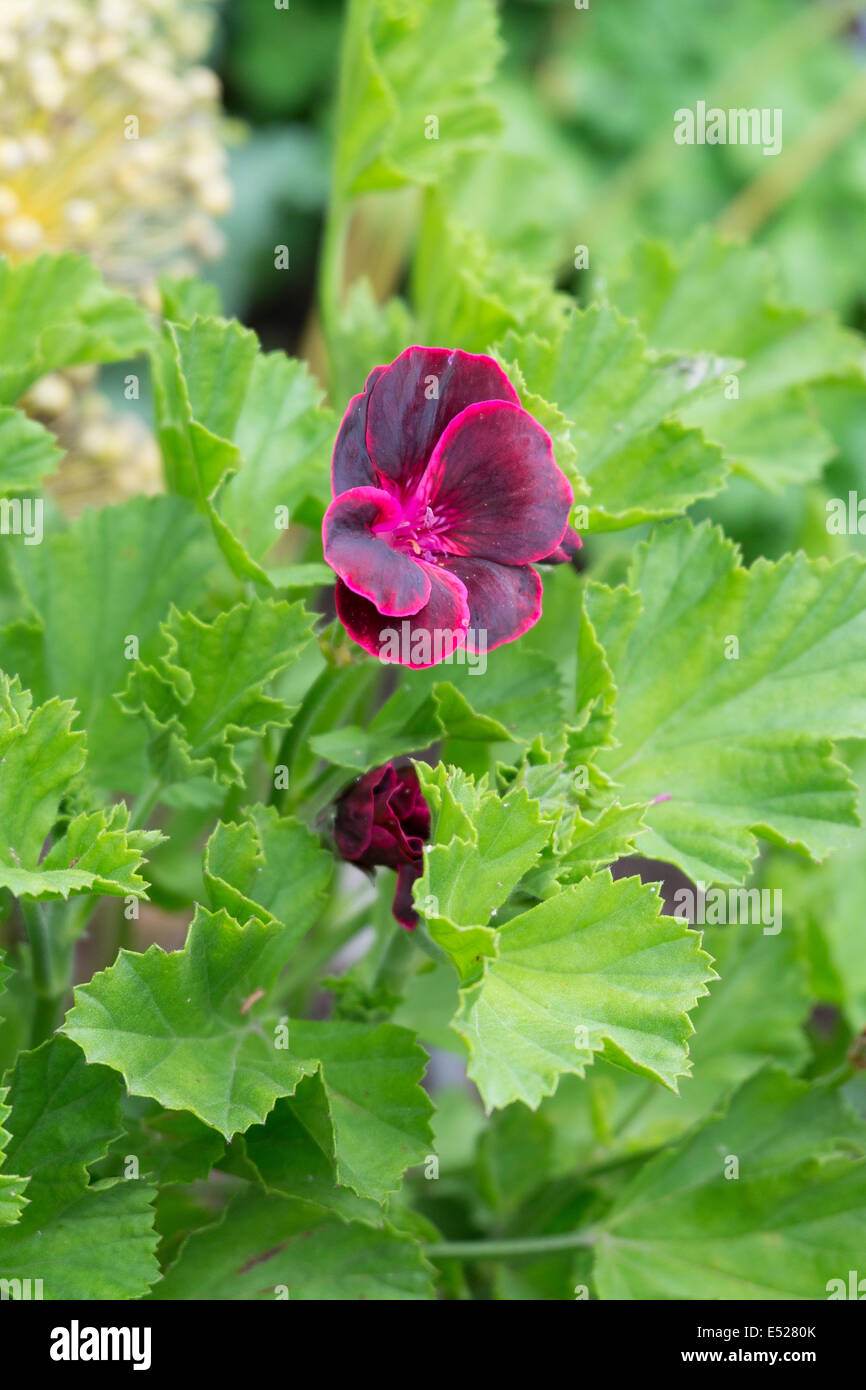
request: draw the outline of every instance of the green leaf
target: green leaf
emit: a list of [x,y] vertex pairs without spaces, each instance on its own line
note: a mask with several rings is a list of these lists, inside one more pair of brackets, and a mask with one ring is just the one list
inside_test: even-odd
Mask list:
[[[484,738],[528,742],[535,738],[540,728],[556,728],[562,723],[563,711],[554,662],[536,648],[530,637],[518,643],[508,644],[486,654],[486,668],[480,663],[481,653],[476,654],[476,664],[444,665],[424,671],[408,672],[403,676],[413,687],[434,689],[438,696],[447,734],[451,742]],[[484,732],[474,719],[487,722],[489,733]],[[505,733],[495,734],[491,721]],[[450,744],[446,752],[451,756],[453,748]]]
[[[0,1172],[0,1227],[12,1224],[17,1221],[27,1200],[25,1193],[28,1179],[11,1173],[7,1174]],[[10,1113],[10,1107],[6,1104],[7,1088],[0,1088],[0,1170],[4,1165],[4,1154],[11,1135],[3,1126]],[[0,961],[0,993],[2,993],[3,980],[9,973]]]
[[57,256],[43,255],[14,267],[6,260],[0,262],[0,403],[13,405],[36,379],[54,369],[89,363],[109,363],[134,356],[148,347],[154,334],[145,311],[130,298],[106,287],[88,258],[70,253]]
[[446,211],[440,198],[428,192],[425,200],[424,215],[412,270],[412,293],[417,323],[417,341],[424,343],[445,343],[471,352],[487,352],[511,329],[547,339],[556,336],[567,312],[568,298],[552,290],[548,277],[531,273],[519,258],[504,254],[475,231],[461,224]]
[[14,893],[45,899],[82,891],[113,896],[147,897],[148,882],[137,871],[144,861],[144,852],[158,845],[163,837],[159,831],[128,830],[129,810],[121,801],[106,810],[76,815],[42,860],[37,871],[12,873],[6,884]]
[[689,1072],[687,1041],[692,1031],[688,1016],[713,973],[697,936],[672,918],[660,916],[660,901],[655,891],[635,878],[614,881],[606,871],[566,889],[510,921],[500,929],[498,958],[488,963],[483,981],[463,992],[462,1009],[453,1025],[471,1049],[470,1071],[488,1108],[500,1108],[518,1099],[535,1108],[544,1095],[552,1093],[561,1073],[581,1074],[596,1054],[676,1090],[676,1078]]
[[18,625],[2,634],[2,647],[16,652],[14,667],[39,701],[54,695],[75,701],[88,736],[88,778],[97,787],[136,792],[145,776],[144,735],[125,718],[111,695],[122,688],[129,674],[131,639],[137,641],[140,659],[147,662],[160,648],[159,624],[172,603],[192,607],[203,594],[217,554],[204,524],[188,502],[174,497],[135,498],[119,505],[85,512],[64,533],[47,536],[39,547],[17,546],[14,555],[15,576],[38,627]]
[[110,1173],[119,1173],[125,1177],[129,1159],[136,1158],[141,1177],[162,1187],[169,1184],[188,1184],[207,1179],[213,1167],[225,1151],[224,1137],[189,1112],[165,1110],[154,1102],[129,1100],[123,1134],[110,1146],[104,1168]]
[[233,1140],[228,1170],[258,1182],[270,1193],[299,1198],[330,1210],[349,1220],[357,1220],[376,1225],[383,1224],[382,1208],[374,1200],[358,1197],[354,1191],[338,1183],[336,1140],[329,1102],[322,1076],[319,1072],[301,1080],[293,1096],[279,1099],[264,1125],[254,1126]]
[[364,726],[350,724],[310,737],[310,747],[319,756],[341,767],[361,771],[403,754],[427,747],[450,734],[455,734],[465,740],[484,742],[511,741],[510,733],[498,720],[475,712],[453,680],[414,681],[406,679]]
[[553,829],[553,821],[543,816],[538,802],[531,799],[524,788],[511,789],[503,797],[466,777],[457,769],[418,763],[416,767],[426,800],[434,814],[430,845],[425,848],[423,875],[415,886],[415,903],[425,920],[432,939],[449,954],[462,980],[478,972],[479,958],[496,955],[495,916],[513,889],[536,862]]
[[33,710],[31,693],[22,690],[19,678],[0,675],[0,756],[3,762],[3,776],[0,780],[0,861],[3,877],[37,867],[44,843],[56,819],[61,799],[86,762],[85,735],[70,728],[76,713],[72,704],[55,699]]
[[[808,1061],[808,1047],[803,1026],[810,1010],[804,971],[795,934],[786,928],[778,935],[764,935],[762,927],[739,923],[704,928],[702,944],[712,957],[720,979],[711,983],[709,995],[699,1001],[692,1019],[696,1031],[690,1047],[693,1071],[682,1083],[680,1096],[601,1064],[583,1085],[592,1093],[584,1099],[593,1112],[593,1128],[605,1145],[591,1157],[607,1160],[614,1154],[651,1148],[679,1137],[687,1127],[704,1118],[728,1095],[770,1060],[795,1072]],[[576,1110],[574,1096],[566,1099]]]
[[279,1045],[280,1037],[263,1023],[260,1000],[270,990],[286,958],[286,935],[281,928],[252,917],[242,926],[222,910],[212,913],[198,906],[183,950],[167,953],[154,944],[143,955],[121,950],[115,963],[75,990],[75,1004],[67,1016],[64,1031],[82,1046],[89,1061],[103,1062],[121,1072],[132,1094],[152,1097],[170,1110],[188,1110],[227,1136],[264,1120],[278,1097],[292,1094],[301,1077],[314,1071],[317,1063],[301,1060]]
[[607,284],[606,291],[625,314],[635,318],[655,349],[689,354],[708,351],[744,359],[736,397],[720,392],[701,400],[683,414],[684,423],[702,427],[709,438],[718,442],[737,471],[775,490],[790,482],[804,483],[817,476],[836,448],[818,421],[808,388],[826,381],[849,379],[865,391],[863,342],[827,314],[819,315],[780,304],[776,278],[766,254],[750,248],[727,244],[705,230],[690,241],[678,256],[661,243],[643,242],[629,264]]
[[335,425],[331,413],[321,408],[322,393],[303,364],[280,353],[262,354],[255,334],[234,320],[195,317],[189,323],[167,323],[153,364],[157,427],[170,490],[193,500],[210,520],[216,539],[235,575],[269,585],[270,579],[260,563],[280,537],[278,507],[292,513],[311,497],[317,518],[329,500],[328,466]]
[[316,1206],[277,1195],[268,1196],[254,1191],[231,1200],[220,1222],[191,1234],[175,1263],[152,1293],[154,1299],[271,1300],[281,1297],[294,1301],[372,1300],[424,1300],[433,1298],[429,1268],[415,1243],[390,1230],[376,1230],[364,1225],[350,1224]]
[[407,1030],[389,1023],[374,1026],[345,1022],[296,1021],[291,1026],[291,1045],[294,1055],[318,1060],[333,1129],[337,1181],[360,1195],[381,1203],[399,1187],[405,1169],[423,1161],[432,1148],[433,1137],[429,1121],[434,1106],[420,1085],[427,1063],[427,1055]]
[[[483,147],[499,128],[498,112],[484,96],[499,57],[495,6],[491,0],[352,0],[344,38],[335,160],[335,191],[343,197],[404,184],[436,182],[451,166],[458,153]],[[429,124],[431,113],[439,124],[435,131]]]
[[501,1216],[514,1210],[540,1183],[550,1166],[553,1148],[553,1136],[551,1127],[543,1112],[527,1112],[525,1108],[513,1106],[492,1116],[488,1125],[481,1133],[477,1147],[476,1166],[478,1185],[485,1202]]
[[[713,957],[720,980],[711,984],[709,996],[699,1002],[693,1021],[697,1032],[692,1047],[694,1072],[683,1088],[682,1102],[687,1117],[705,1114],[718,1097],[734,1088],[769,1059],[795,1072],[806,1061],[808,1050],[802,1027],[808,1013],[809,1004],[804,973],[794,934],[783,929],[778,935],[766,934],[762,926],[741,924],[704,928],[701,942]],[[674,1109],[663,1096],[664,1108],[672,1115]]]
[[241,824],[219,823],[206,844],[204,859],[204,878],[212,910],[224,909],[239,920],[254,916],[267,925],[282,925],[286,934],[287,949],[298,943],[323,910],[333,871],[333,860],[313,834],[292,817],[280,817],[275,808],[258,805],[247,810]]
[[[615,1202],[597,1243],[594,1277],[602,1299],[825,1299],[832,1279],[847,1280],[847,1270],[857,1267],[866,1237],[866,1164],[863,1160],[866,1131],[832,1090],[798,1081],[773,1068],[754,1076],[709,1123],[691,1133],[681,1144],[650,1161]],[[732,1160],[738,1160],[738,1177],[725,1176]]]
[[5,964],[4,952],[0,949],[0,997],[5,991],[5,983],[12,973],[10,969]]
[[310,748],[320,756],[356,772],[447,739],[445,751],[451,762],[459,762],[462,751],[484,744],[511,744],[533,740],[539,727],[555,727],[562,723],[563,711],[555,662],[522,644],[505,646],[485,655],[486,667],[479,651],[475,665],[466,662],[444,663],[424,671],[401,671],[399,687],[365,724],[345,724],[310,737]]
[[634,852],[635,842],[643,830],[645,807],[641,804],[623,806],[614,802],[604,808],[595,819],[589,820],[577,813],[569,830],[567,840],[557,863],[557,877],[562,884],[573,883],[618,859]]
[[[610,745],[614,740],[612,731],[616,689],[610,665],[589,615],[585,587],[578,587],[575,575],[563,566],[553,571],[545,580],[544,613],[532,637],[553,665],[552,682],[561,712],[558,724],[566,723],[564,757],[571,771],[581,770],[580,780],[585,788],[598,783],[599,773],[593,762],[598,748]],[[563,642],[562,633],[575,627],[575,609],[577,613],[577,642]]]
[[221,313],[220,291],[216,284],[196,277],[174,278],[167,275],[160,277],[158,284],[163,318],[175,323],[187,324],[197,317],[218,317]]
[[41,1278],[46,1299],[131,1299],[143,1296],[158,1275],[150,1189],[135,1180],[111,1180],[89,1186],[88,1166],[100,1159],[121,1129],[119,1104],[122,1088],[119,1078],[106,1068],[87,1066],[80,1050],[63,1037],[54,1037],[35,1051],[19,1055],[9,1092],[11,1137],[1,1171],[14,1168],[29,1175],[27,1202],[19,1224],[0,1230],[0,1278]]
[[861,823],[849,847],[841,850],[818,867],[776,852],[768,859],[764,879],[777,885],[785,904],[785,926],[792,924],[801,939],[803,952],[810,965],[810,983],[814,997],[843,1009],[855,1034],[866,1026],[866,940],[860,926],[866,889],[866,757],[862,747],[852,765],[859,788],[859,814]]
[[383,1224],[381,1204],[400,1187],[404,1170],[425,1160],[434,1144],[430,1122],[433,1105],[420,1084],[428,1058],[408,1031],[390,1024],[372,1026],[357,1023],[312,1021],[292,1024],[292,1046],[296,1053],[305,1052],[319,1064],[316,1073],[302,1079],[293,1095],[279,1100],[263,1125],[253,1126],[233,1142],[227,1169],[259,1182],[268,1190],[322,1205],[348,1219]]
[[649,831],[640,841],[641,853],[678,864],[695,881],[742,883],[757,852],[756,835],[804,848],[817,857],[845,842],[857,821],[854,788],[829,739],[866,734],[866,565],[852,557],[834,565],[797,554],[774,564],[760,559],[749,571],[739,567],[733,546],[715,529],[682,522],[657,531],[638,551],[628,582],[640,595],[640,610],[629,590],[588,589],[588,609],[608,656],[619,691],[616,709],[617,748],[598,753],[599,767],[617,781],[625,801],[646,802]]
[[263,561],[284,532],[278,527],[277,510],[282,507],[293,517],[317,521],[330,502],[330,462],[337,422],[330,410],[322,407],[323,393],[304,363],[276,351],[256,356],[233,438],[244,460],[241,469],[229,479],[219,498],[220,516],[256,560]]
[[361,390],[369,373],[374,367],[394,360],[416,336],[412,315],[404,300],[393,297],[381,304],[377,302],[372,284],[365,275],[350,284],[341,307],[333,336],[333,355],[339,367],[339,374],[330,391],[334,400],[341,400]]
[[61,802],[85,763],[85,735],[70,728],[76,714],[71,703],[53,699],[33,710],[30,692],[24,692],[17,677],[11,680],[0,672],[0,761],[4,767],[0,785],[0,885],[16,895],[40,899],[66,898],[72,893],[88,893],[145,896],[146,881],[137,874],[146,850],[159,841],[158,833],[127,830],[128,811],[121,803],[106,811],[76,815],[44,856],[44,844],[56,822]]
[[7,407],[0,407],[0,494],[36,491],[43,477],[55,472],[62,454],[53,437],[41,424],[30,419],[20,411]]
[[148,731],[148,755],[153,772],[165,786],[202,775],[223,786],[243,783],[243,775],[234,755],[237,743],[246,738],[261,737],[269,728],[289,726],[295,709],[265,692],[267,684],[293,663],[312,637],[311,619],[301,604],[255,599],[219,614],[213,623],[204,623],[193,614],[173,611],[161,626],[162,650],[151,665],[138,660],[130,674],[120,705],[130,714],[141,714]]
[[303,562],[297,564],[273,567],[269,569],[269,577],[275,586],[282,589],[309,589],[326,588],[334,585],[335,573],[325,563],[315,562]]
[[[611,530],[682,513],[695,499],[712,495],[722,487],[727,470],[720,449],[707,441],[699,430],[685,427],[675,416],[697,396],[720,391],[719,379],[733,364],[707,353],[685,358],[672,353],[653,361],[640,331],[608,305],[594,305],[584,311],[574,310],[558,335],[546,341],[509,332],[498,349],[506,370],[516,383],[525,407],[548,423],[558,461],[574,478],[577,503],[588,501],[588,516],[579,518],[589,530]],[[549,402],[557,408],[557,418],[545,420]]]

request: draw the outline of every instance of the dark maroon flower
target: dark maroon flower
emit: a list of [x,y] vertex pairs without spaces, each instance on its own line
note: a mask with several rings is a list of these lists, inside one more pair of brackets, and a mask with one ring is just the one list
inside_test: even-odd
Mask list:
[[545,557],[545,563],[554,564],[573,562],[578,552],[582,547],[582,540],[579,534],[569,525],[558,547],[549,556]]
[[410,930],[418,923],[412,897],[413,884],[423,871],[423,847],[430,834],[430,810],[422,794],[415,768],[409,765],[398,769],[390,762],[365,773],[337,799],[334,835],[338,851],[342,858],[368,870],[380,865],[396,869],[398,877],[392,908],[395,919]]
[[[482,637],[486,650],[516,639],[541,616],[541,581],[531,562],[560,560],[573,491],[555,462],[548,433],[521,407],[516,391],[492,358],[458,350],[410,346],[390,365],[373,369],[363,392],[351,399],[337,437],[332,463],[333,500],[322,524],[325,558],[337,574],[336,612],[352,638],[370,653],[417,668],[432,665]],[[405,638],[397,656],[391,654],[397,627]]]

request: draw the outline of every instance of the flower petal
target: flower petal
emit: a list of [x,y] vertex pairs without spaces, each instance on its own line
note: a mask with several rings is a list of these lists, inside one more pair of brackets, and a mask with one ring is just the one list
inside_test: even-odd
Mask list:
[[466,648],[475,652],[489,650],[518,638],[538,621],[542,612],[542,586],[539,574],[530,566],[507,566],[474,557],[453,556],[448,558],[447,565],[466,587],[470,612],[470,625]]
[[383,768],[377,767],[362,775],[339,799],[334,828],[334,839],[341,857],[349,861],[363,861],[370,847],[374,825],[374,795],[390,768],[390,764]]
[[559,546],[549,555],[545,557],[543,563],[552,564],[569,563],[573,561],[583,544],[581,537],[574,528],[568,525]]
[[423,868],[422,864],[401,865],[398,871],[394,897],[392,903],[392,912],[398,923],[409,930],[413,930],[418,920],[418,914],[414,907],[413,896],[414,884],[421,875]]
[[417,772],[410,764],[396,769],[396,783],[394,791],[389,797],[389,804],[400,821],[408,841],[416,839],[420,845],[419,854],[423,848],[423,841],[429,838],[431,826],[431,815],[430,810],[421,790]]
[[376,469],[408,491],[424,469],[440,437],[451,420],[472,404],[494,400],[520,405],[517,393],[497,363],[490,357],[456,350],[411,346],[382,371],[373,385],[367,409],[366,450]]
[[441,567],[418,562],[430,579],[430,598],[423,608],[395,624],[393,617],[380,613],[373,604],[350,589],[339,579],[336,586],[336,602],[337,614],[351,637],[366,650],[384,661],[397,663],[418,669],[437,664],[465,644],[470,613],[464,586],[456,575]]
[[512,565],[543,559],[558,547],[565,532],[573,496],[571,485],[554,461],[550,436],[526,411],[510,403],[494,402],[469,406],[447,426],[434,451],[418,490],[420,498],[431,506],[439,535],[453,553],[476,556]]
[[370,395],[373,386],[385,368],[376,366],[367,378],[364,391],[350,399],[336,438],[332,459],[331,477],[334,496],[356,487],[375,486],[377,482],[375,471],[366,449],[367,412]]
[[373,534],[372,528],[378,524],[396,524],[402,519],[402,510],[398,502],[388,493],[372,487],[360,487],[341,494],[329,506],[323,522],[323,542],[325,559],[352,591],[370,600],[382,614],[401,616],[417,612],[424,607],[430,595],[431,582],[424,568],[408,555],[394,549],[381,537]]

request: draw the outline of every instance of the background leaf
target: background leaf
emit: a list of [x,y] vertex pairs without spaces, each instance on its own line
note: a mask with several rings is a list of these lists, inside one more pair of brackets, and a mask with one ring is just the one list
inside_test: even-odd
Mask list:
[[301,604],[255,599],[220,613],[211,624],[174,610],[161,626],[162,650],[152,665],[138,661],[131,671],[120,702],[127,714],[141,715],[148,732],[148,755],[152,771],[165,786],[201,775],[223,786],[243,783],[242,771],[235,757],[236,744],[245,738],[259,737],[269,728],[289,726],[295,708],[264,691],[273,678],[292,664],[312,637],[311,619]]
[[474,1079],[488,1108],[499,1108],[519,1099],[534,1108],[565,1071],[581,1074],[596,1052],[624,1067],[676,1089],[676,1078],[689,1070],[686,1044],[692,1029],[686,1014],[706,990],[705,981],[712,977],[709,958],[700,950],[698,937],[671,918],[659,916],[660,903],[654,891],[635,878],[616,881],[603,872],[571,887],[506,923],[499,932],[499,955],[487,965],[483,981],[464,992],[461,1012],[453,1025],[470,1047],[469,1075]]
[[381,1300],[418,1300],[432,1297],[428,1266],[414,1243],[389,1231],[379,1231],[364,1225],[351,1225],[313,1205],[280,1196],[249,1193],[231,1201],[221,1221],[191,1235],[179,1257],[152,1295],[156,1299],[275,1300],[279,1286],[287,1288],[290,1301]]
[[716,530],[677,523],[658,531],[639,549],[630,581],[643,606],[638,616],[632,598],[622,589],[615,596],[589,588],[589,611],[607,651],[618,689],[615,726],[620,747],[599,754],[599,766],[616,779],[626,800],[647,802],[648,833],[639,841],[642,852],[677,864],[696,881],[742,883],[757,852],[756,834],[806,848],[817,858],[846,841],[856,821],[856,795],[846,770],[836,757],[829,738],[855,735],[866,729],[866,712],[855,673],[866,657],[866,569],[853,557],[834,565],[796,555],[775,564],[760,560],[748,571],[738,567],[733,547]]
[[27,1203],[19,1224],[0,1229],[0,1278],[42,1278],[45,1299],[128,1299],[142,1297],[159,1274],[154,1254],[157,1239],[150,1202],[154,1193],[137,1180],[122,1180],[88,1186],[88,1166],[101,1158],[120,1128],[121,1081],[108,1068],[87,1066],[80,1049],[63,1037],[54,1037],[35,1051],[19,1055],[9,1093],[11,1113],[7,1122],[11,1135],[1,1170],[13,1168],[28,1174]]
[[59,256],[43,255],[14,267],[5,259],[0,268],[0,402],[13,405],[37,378],[56,368],[92,363],[107,363],[132,357],[149,347],[153,332],[145,311],[130,298],[106,287],[88,257],[67,253]]
[[[494,5],[488,0],[413,0],[353,0],[345,33],[335,163],[337,191],[344,195],[396,187],[408,181],[425,183],[440,177],[461,151],[482,146],[500,128],[496,109],[484,95],[499,55]],[[427,133],[426,123],[431,113],[439,121],[435,137]]]
[[142,955],[121,950],[115,964],[75,990],[75,1005],[68,1015],[63,1030],[83,1047],[89,1061],[101,1061],[123,1073],[130,1093],[152,1097],[171,1110],[187,1109],[227,1137],[265,1119],[279,1095],[291,1094],[302,1076],[315,1070],[315,1063],[302,1061],[275,1045],[277,1036],[263,1025],[259,1003],[249,1000],[259,991],[269,991],[284,960],[284,932],[253,917],[242,926],[222,910],[212,913],[198,907],[183,951],[167,953],[154,944]]
[[[863,1242],[866,1131],[831,1090],[797,1081],[771,1068],[748,1081],[726,1108],[673,1149],[651,1160],[614,1204],[598,1247],[594,1275],[602,1298],[826,1299],[829,1279],[848,1276]],[[730,1156],[738,1159],[739,1176],[727,1179],[724,1170]]]

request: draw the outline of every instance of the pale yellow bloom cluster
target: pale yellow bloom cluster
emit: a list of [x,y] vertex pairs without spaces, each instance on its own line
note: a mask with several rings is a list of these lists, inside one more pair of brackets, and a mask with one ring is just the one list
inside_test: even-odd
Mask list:
[[212,219],[229,210],[231,195],[219,133],[219,81],[200,61],[210,34],[209,6],[201,0],[0,0],[0,251],[16,261],[44,251],[79,250],[91,254],[109,280],[149,296],[159,273],[190,274],[198,262],[221,253],[221,236]]
[[152,495],[162,490],[162,473],[159,446],[142,418],[130,412],[115,412],[105,395],[96,388],[97,367],[83,366],[49,374],[37,381],[20,403],[29,415],[41,421],[55,436],[64,453],[59,471],[45,480],[48,488],[68,515],[76,515],[87,505],[118,502],[137,494]]

